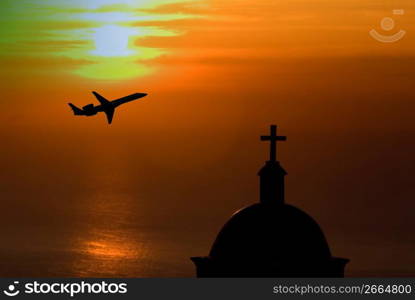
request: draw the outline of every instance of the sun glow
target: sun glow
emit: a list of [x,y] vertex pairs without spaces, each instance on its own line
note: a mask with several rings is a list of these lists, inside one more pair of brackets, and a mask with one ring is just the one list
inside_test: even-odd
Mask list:
[[137,30],[133,28],[129,28],[117,25],[105,25],[101,27],[96,29],[94,35],[93,33],[93,38],[95,43],[96,49],[90,52],[92,55],[112,57],[110,56],[126,56],[134,54],[135,51],[129,48],[130,38],[135,34],[137,34]]
[[[160,10],[165,4],[181,3],[181,0],[109,0],[81,1],[59,0],[41,2],[28,0],[23,0],[33,13],[28,17],[24,11],[10,9],[10,22],[14,27],[7,31],[1,32],[5,37],[0,36],[0,42],[8,42],[2,52],[3,54],[22,52],[21,44],[31,44],[32,48],[25,55],[37,55],[65,57],[81,62],[78,66],[67,71],[80,76],[95,79],[105,79],[112,80],[132,78],[151,74],[156,68],[150,66],[149,61],[170,51],[166,49],[160,49],[156,47],[140,46],[140,40],[151,37],[168,37],[181,35],[185,33],[163,25],[168,21],[199,17],[193,15]],[[10,2],[9,7],[13,8],[14,3],[9,0],[4,0]],[[37,21],[32,23],[33,29],[30,25],[32,21]],[[31,21],[20,21],[26,19]]]

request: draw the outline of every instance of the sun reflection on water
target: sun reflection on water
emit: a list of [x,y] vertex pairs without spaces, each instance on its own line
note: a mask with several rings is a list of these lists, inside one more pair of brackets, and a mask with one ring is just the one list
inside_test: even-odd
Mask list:
[[74,263],[73,269],[76,276],[122,276],[140,273],[140,268],[131,270],[131,266],[140,267],[139,261],[147,259],[148,254],[148,250],[143,243],[137,242],[137,238],[130,235],[124,231],[107,231],[96,228],[80,239],[75,248],[79,254],[77,259]]
[[[140,274],[140,267],[146,268],[145,262],[150,255],[148,245],[146,245],[144,235],[137,231],[131,213],[133,209],[131,206],[134,199],[120,195],[109,195],[88,198],[85,209],[84,227],[75,240],[72,248],[76,253],[72,268],[75,276],[102,276],[106,277],[117,276],[125,276],[128,274]],[[135,270],[131,269],[134,264]]]
[[[84,173],[87,178],[91,193],[80,200],[81,205],[78,218],[83,221],[78,235],[74,237],[71,249],[74,253],[74,259],[72,265],[74,276],[101,277],[110,277],[131,276],[131,274],[140,274],[146,266],[151,254],[147,236],[139,227],[138,218],[146,212],[140,205],[140,200],[128,193],[122,192],[128,179],[122,170],[125,163],[123,151],[115,145],[106,147],[108,151],[113,154],[109,160],[106,153],[97,150],[95,159],[90,161]],[[101,164],[105,157],[107,164]]]
[[103,259],[107,258],[112,259],[120,258],[125,259],[134,259],[139,256],[137,252],[137,247],[126,244],[124,240],[122,242],[118,239],[112,239],[108,239],[96,240],[85,241],[83,251],[89,255],[93,258],[98,259]]

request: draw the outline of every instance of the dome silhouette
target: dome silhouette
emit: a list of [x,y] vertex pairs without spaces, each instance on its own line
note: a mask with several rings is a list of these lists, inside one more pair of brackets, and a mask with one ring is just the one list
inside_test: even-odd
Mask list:
[[284,177],[288,174],[276,159],[276,141],[285,141],[286,137],[276,136],[276,126],[272,125],[271,130],[271,136],[261,136],[261,140],[271,141],[270,158],[260,170],[258,174],[260,178],[260,202],[241,209],[234,214],[222,228],[213,244],[208,256],[191,258],[195,264],[198,277],[343,277],[345,266],[349,259],[332,257],[328,244],[322,230],[316,221],[303,211],[291,205],[285,204]]
[[275,264],[282,264],[287,258],[304,259],[317,259],[315,260],[327,259],[331,257],[330,250],[323,233],[317,223],[308,215],[296,207],[289,205],[276,205],[257,203],[237,211],[225,225],[219,233],[211,249],[209,256],[214,259],[225,260],[241,259],[250,256],[259,263],[264,259]]

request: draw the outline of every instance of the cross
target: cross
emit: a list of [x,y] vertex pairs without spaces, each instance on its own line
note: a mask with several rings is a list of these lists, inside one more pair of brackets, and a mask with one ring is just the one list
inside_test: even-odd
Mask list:
[[270,141],[270,161],[274,162],[276,161],[277,153],[277,142],[280,141],[285,141],[287,140],[286,136],[278,136],[277,133],[277,126],[275,125],[271,125],[271,134],[268,136],[261,136],[261,141]]

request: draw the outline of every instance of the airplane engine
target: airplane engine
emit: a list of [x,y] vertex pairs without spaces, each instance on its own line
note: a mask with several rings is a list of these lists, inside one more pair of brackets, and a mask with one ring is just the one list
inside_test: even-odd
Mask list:
[[89,104],[82,107],[84,108],[81,109],[86,110],[92,110],[94,106],[93,104]]
[[83,106],[83,108],[82,108],[87,115],[93,115],[97,113],[94,109],[94,105],[93,104],[90,104]]

